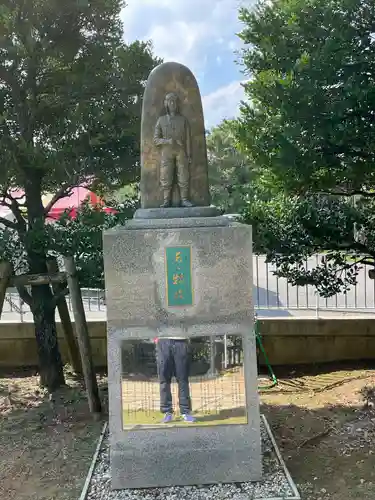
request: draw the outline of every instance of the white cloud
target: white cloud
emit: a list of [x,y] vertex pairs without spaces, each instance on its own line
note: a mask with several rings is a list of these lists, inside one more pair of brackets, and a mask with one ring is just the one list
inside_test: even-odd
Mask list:
[[155,54],[167,60],[175,60],[187,65],[196,72],[202,69],[202,46],[209,43],[226,44],[227,48],[231,46],[230,42],[239,28],[238,19],[238,9],[242,2],[237,0],[180,0],[128,0],[128,5],[124,10],[122,16],[126,39],[138,38],[138,24],[134,21],[141,18],[146,29],[142,38],[146,40],[151,39],[153,43]]
[[199,52],[199,46],[206,36],[206,27],[204,23],[189,23],[182,21],[176,21],[171,23],[167,26],[159,25],[154,26],[147,34],[146,38],[152,40],[155,52],[158,56],[163,58],[167,61],[176,61],[191,67],[197,71],[203,61],[198,57],[197,48]]
[[153,44],[154,54],[166,61],[175,61],[186,65],[192,70],[198,81],[201,91],[207,95],[203,98],[207,128],[217,124],[225,117],[231,118],[237,114],[239,103],[244,94],[239,81],[241,76],[233,61],[237,58],[234,52],[240,48],[242,42],[236,35],[241,29],[238,19],[238,9],[244,2],[247,7],[256,1],[254,0],[185,0],[126,0],[128,5],[123,11],[122,16],[124,25],[125,39],[129,41],[136,39],[151,40]]
[[238,115],[240,103],[241,100],[245,100],[245,93],[240,81],[234,81],[228,85],[220,88],[204,97],[203,98],[203,104],[205,119],[205,127],[208,129],[215,125],[219,124],[223,119],[230,119],[234,118]]

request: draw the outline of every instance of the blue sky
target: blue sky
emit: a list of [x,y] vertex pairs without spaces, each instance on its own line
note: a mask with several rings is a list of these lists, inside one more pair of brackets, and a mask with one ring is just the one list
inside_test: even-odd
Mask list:
[[237,114],[239,102],[244,96],[240,82],[244,80],[241,68],[235,61],[237,57],[234,52],[241,48],[241,40],[235,35],[242,29],[238,17],[238,9],[241,4],[252,5],[253,0],[128,0],[127,5],[122,14],[126,42],[136,39],[152,40],[155,54],[167,61],[175,61],[187,65],[195,74],[202,94],[206,128],[209,128],[221,122],[222,118],[231,118]]

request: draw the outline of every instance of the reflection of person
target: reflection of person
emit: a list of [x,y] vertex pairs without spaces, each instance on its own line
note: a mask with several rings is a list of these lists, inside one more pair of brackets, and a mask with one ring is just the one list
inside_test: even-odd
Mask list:
[[163,192],[163,203],[162,207],[167,207],[171,206],[175,171],[176,171],[177,182],[180,192],[180,205],[183,207],[191,207],[193,206],[189,199],[189,165],[191,162],[191,140],[189,123],[187,119],[179,113],[178,106],[178,96],[174,93],[170,93],[165,96],[164,104],[167,114],[159,118],[155,127],[154,144],[161,149],[160,181]]
[[172,378],[175,376],[178,386],[180,412],[185,422],[194,423],[195,419],[191,414],[191,401],[189,383],[189,345],[187,340],[179,338],[160,338],[156,340],[158,372],[160,384],[160,408],[164,416],[163,422],[166,423],[173,421],[173,405],[171,387]]

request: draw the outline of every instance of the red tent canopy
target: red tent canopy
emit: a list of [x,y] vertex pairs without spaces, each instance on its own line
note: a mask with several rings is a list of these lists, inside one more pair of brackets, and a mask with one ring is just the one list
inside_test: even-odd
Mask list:
[[91,191],[86,188],[82,187],[77,187],[72,189],[71,195],[63,198],[57,201],[49,212],[47,217],[51,219],[57,220],[63,215],[65,211],[69,211],[69,216],[74,219],[77,215],[77,211],[82,204],[87,200],[91,206],[100,206],[105,212],[112,213],[116,213],[115,210],[105,206],[104,202],[101,198]]

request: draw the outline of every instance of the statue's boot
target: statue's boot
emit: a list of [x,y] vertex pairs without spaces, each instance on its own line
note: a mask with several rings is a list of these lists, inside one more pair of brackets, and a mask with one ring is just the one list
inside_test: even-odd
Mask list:
[[182,199],[181,202],[181,207],[188,208],[190,208],[194,206],[193,203],[192,203],[187,199]]
[[180,187],[181,198],[180,205],[182,207],[186,208],[190,208],[194,206],[192,202],[189,201],[189,195],[188,197],[189,192],[189,189],[184,186],[183,188]]
[[170,194],[164,194],[164,201],[162,205],[161,204],[160,208],[167,208],[171,207],[171,199],[169,195]]

